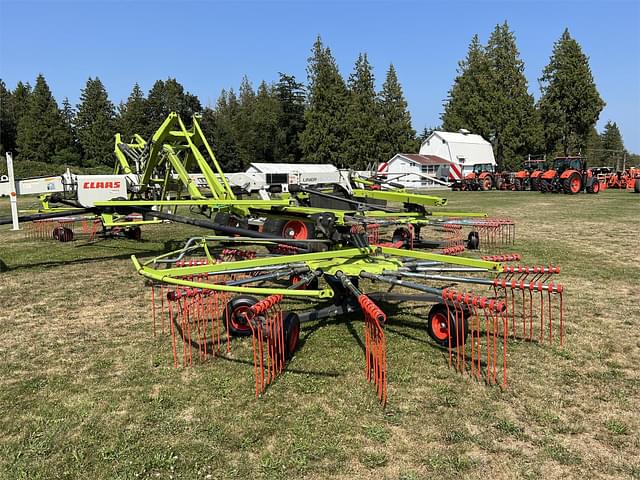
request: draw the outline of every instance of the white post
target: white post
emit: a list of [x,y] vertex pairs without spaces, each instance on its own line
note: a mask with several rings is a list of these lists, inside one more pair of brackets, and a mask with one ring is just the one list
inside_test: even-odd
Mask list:
[[10,190],[10,202],[12,221],[12,230],[19,230],[18,214],[17,203],[17,193],[14,175],[12,152],[6,152],[6,159]]

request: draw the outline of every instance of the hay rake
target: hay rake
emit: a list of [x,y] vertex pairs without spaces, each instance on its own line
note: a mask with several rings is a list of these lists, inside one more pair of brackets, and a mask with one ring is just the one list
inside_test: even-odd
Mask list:
[[[138,272],[151,281],[154,334],[158,314],[164,331],[166,318],[170,324],[174,365],[192,366],[194,356],[205,361],[209,354],[220,355],[231,350],[231,337],[252,337],[256,397],[281,373],[296,351],[302,323],[361,312],[364,320],[365,377],[374,385],[379,401],[385,405],[387,398],[387,338],[385,334],[386,315],[381,307],[387,302],[404,301],[432,304],[426,316],[426,329],[430,337],[447,352],[449,366],[454,370],[490,384],[507,387],[507,350],[509,341],[518,340],[553,343],[555,332],[559,332],[560,344],[564,342],[563,286],[552,280],[561,272],[557,266],[506,265],[492,260],[519,261],[517,253],[483,260],[401,249],[379,244],[317,252],[276,255],[249,250],[242,241],[230,249],[231,237],[221,245],[218,238],[202,237],[188,241],[188,249],[169,253],[142,264],[133,256],[132,260]],[[287,298],[305,298],[316,303],[314,309],[292,312]],[[462,289],[461,285],[474,285],[482,291],[476,294]]]

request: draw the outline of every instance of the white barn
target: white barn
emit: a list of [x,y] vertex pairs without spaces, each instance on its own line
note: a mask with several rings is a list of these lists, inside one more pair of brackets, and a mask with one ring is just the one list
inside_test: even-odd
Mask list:
[[474,165],[483,164],[497,165],[495,159],[491,143],[486,140],[481,136],[476,134],[472,134],[463,129],[458,132],[450,132],[434,131],[422,144],[419,151],[420,155],[432,155],[440,157],[449,161],[450,165],[449,173],[448,177],[451,181],[460,179],[473,170]]
[[380,164],[378,168],[378,175],[383,177],[392,182],[401,184],[406,187],[413,188],[429,188],[441,186],[448,178],[450,162],[444,158],[434,155],[427,155],[399,153],[388,161]]

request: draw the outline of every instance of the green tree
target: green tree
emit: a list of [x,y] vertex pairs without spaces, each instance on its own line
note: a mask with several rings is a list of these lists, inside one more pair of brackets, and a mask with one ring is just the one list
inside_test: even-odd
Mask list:
[[254,119],[253,125],[255,142],[254,149],[256,162],[267,162],[269,163],[282,160],[277,157],[280,139],[279,130],[280,105],[274,91],[274,88],[269,86],[263,81],[259,86],[255,100]]
[[390,159],[397,153],[410,153],[416,151],[419,145],[416,139],[416,133],[412,127],[411,116],[393,64],[390,64],[380,95],[381,132],[380,141],[380,161],[386,161]]
[[512,170],[520,165],[521,159],[531,152],[539,150],[542,130],[535,110],[534,97],[528,93],[528,83],[524,74],[524,63],[520,58],[514,34],[506,22],[501,25],[497,25],[489,39],[486,50],[486,54],[490,70],[488,95],[490,118],[490,136],[498,165],[507,170]]
[[279,138],[277,156],[281,161],[297,163],[301,161],[302,156],[302,152],[299,140],[299,135],[305,130],[305,102],[306,98],[304,87],[302,83],[297,82],[295,77],[281,73],[279,73],[279,79],[275,86],[275,94],[280,106],[279,109],[278,130]]
[[55,163],[66,165],[80,165],[82,157],[81,150],[77,136],[77,132],[75,126],[76,115],[73,106],[70,104],[69,100],[66,96],[63,101],[61,113],[63,122],[66,132],[67,145],[54,155],[53,159]]
[[601,153],[600,158],[600,164],[610,166],[622,167],[622,159],[625,153],[624,143],[619,128],[615,122],[608,121],[605,125],[604,129],[601,135],[599,136]]
[[198,97],[184,90],[184,87],[174,78],[169,78],[165,81],[159,80],[155,82],[147,97],[146,104],[146,119],[147,123],[143,132],[138,132],[145,138],[149,138],[160,126],[170,112],[175,112],[179,114],[185,123],[189,123],[192,115],[202,111],[202,107]]
[[13,116],[13,113],[11,103],[11,91],[7,89],[4,81],[0,78],[0,155],[4,155],[6,151],[11,151],[15,148],[16,126]]
[[108,96],[106,89],[98,77],[94,79],[90,77],[87,82],[85,88],[81,91],[80,102],[77,107],[77,116],[76,125],[78,137],[84,156],[83,165],[113,165],[113,155],[115,128],[115,116],[114,107]]
[[17,150],[22,160],[26,160],[51,163],[53,157],[67,147],[70,142],[63,118],[56,102],[43,75],[39,74],[34,89],[28,96],[27,106],[18,123],[17,132]]
[[380,120],[380,112],[376,97],[374,75],[366,54],[360,54],[355,64],[354,69],[348,80],[348,101],[345,122],[347,134],[342,149],[343,154],[342,159],[351,167],[363,171],[371,162],[378,162],[381,157],[381,149],[379,143],[381,136],[382,124]]
[[458,63],[457,75],[446,102],[443,114],[441,115],[442,127],[445,131],[457,131],[464,128],[489,140],[492,130],[490,87],[491,78],[490,63],[485,48],[481,45],[478,35],[474,35],[469,45],[466,58]]
[[121,103],[118,109],[118,132],[122,134],[124,141],[128,141],[133,138],[133,134],[142,134],[146,132],[150,122],[147,120],[146,100],[143,92],[137,82],[133,87],[130,95],[125,103]]
[[540,81],[542,95],[539,102],[539,107],[544,128],[545,143],[547,152],[553,152],[560,148],[565,155],[576,153],[587,145],[590,131],[597,121],[601,112],[605,105],[596,88],[587,57],[576,40],[571,37],[567,28],[559,40],[555,43],[549,64],[544,68]]
[[234,133],[238,147],[241,165],[243,170],[250,163],[255,161],[257,134],[255,123],[256,95],[252,85],[247,76],[245,74],[240,85],[236,112],[233,116]]
[[205,135],[211,145],[217,160],[220,164],[224,171],[229,172],[241,171],[243,166],[240,159],[238,147],[234,130],[234,122],[238,109],[238,103],[235,93],[232,88],[229,92],[223,89],[217,101],[215,109],[209,108],[204,109],[202,120],[202,127]]
[[345,123],[348,93],[345,83],[339,72],[338,67],[328,47],[324,47],[319,36],[312,49],[312,54],[308,61],[307,71],[308,77],[308,107],[305,113],[306,126],[300,137],[300,143],[302,148],[304,161],[310,163],[329,163],[344,167],[345,163],[341,155],[341,151],[347,134]]

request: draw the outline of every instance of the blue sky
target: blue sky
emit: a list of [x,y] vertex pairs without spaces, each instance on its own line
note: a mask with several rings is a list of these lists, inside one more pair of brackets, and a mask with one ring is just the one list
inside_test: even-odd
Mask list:
[[607,103],[598,124],[600,130],[608,119],[618,122],[627,148],[640,153],[640,1],[563,1],[462,2],[368,1],[226,1],[94,1],[0,0],[0,76],[12,89],[18,80],[34,82],[36,75],[43,72],[59,103],[66,96],[75,104],[88,76],[100,76],[115,104],[126,98],[136,81],[148,92],[154,80],[175,77],[191,92],[197,94],[204,103],[214,103],[222,88],[237,87],[245,73],[256,87],[260,80],[274,81],[281,70],[306,81],[306,61],[316,34],[331,48],[345,77],[349,74],[359,52],[367,52],[380,86],[389,63],[394,62],[417,130],[438,124],[443,102],[455,76],[458,61],[463,58],[472,35],[478,32],[484,44],[496,24],[507,20],[515,34],[532,94],[539,97],[538,76],[548,61],[553,45],[567,26],[588,55],[598,89]]

